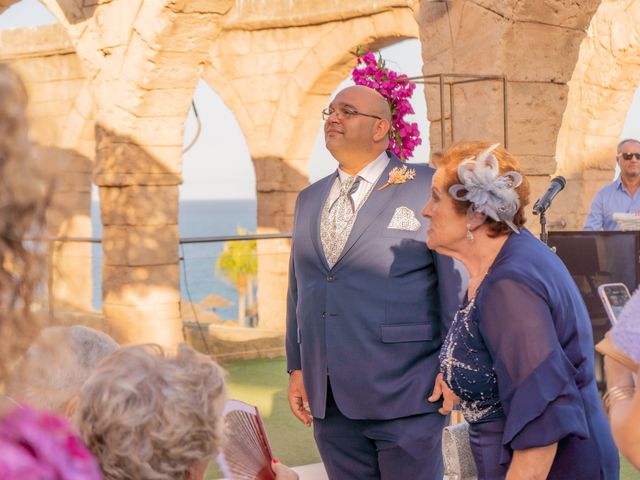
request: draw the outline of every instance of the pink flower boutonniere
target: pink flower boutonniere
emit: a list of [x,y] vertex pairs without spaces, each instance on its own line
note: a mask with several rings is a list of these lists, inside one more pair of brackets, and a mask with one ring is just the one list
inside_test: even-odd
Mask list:
[[392,168],[389,174],[387,182],[377,189],[381,190],[393,184],[402,184],[406,182],[415,178],[416,173],[415,169],[409,169],[405,164],[401,167],[396,167]]

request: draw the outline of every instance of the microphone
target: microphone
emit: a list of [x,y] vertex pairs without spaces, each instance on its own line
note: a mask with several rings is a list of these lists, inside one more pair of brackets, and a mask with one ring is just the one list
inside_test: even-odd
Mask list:
[[535,204],[533,208],[533,214],[537,215],[546,211],[550,206],[552,201],[557,194],[565,187],[566,183],[565,178],[561,176],[557,176],[551,180],[551,184],[547,191],[538,200]]

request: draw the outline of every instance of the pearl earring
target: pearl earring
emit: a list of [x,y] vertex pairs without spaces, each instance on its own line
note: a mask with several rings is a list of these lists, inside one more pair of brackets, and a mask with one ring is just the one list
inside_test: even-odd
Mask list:
[[466,225],[467,231],[466,236],[467,240],[472,242],[474,240],[474,236],[471,230],[471,225],[469,224]]

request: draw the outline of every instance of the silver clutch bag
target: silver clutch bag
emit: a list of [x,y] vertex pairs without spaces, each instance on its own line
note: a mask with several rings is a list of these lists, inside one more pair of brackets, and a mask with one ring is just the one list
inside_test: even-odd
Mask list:
[[468,423],[464,422],[448,426],[443,429],[442,445],[445,473],[445,477],[449,480],[477,480],[477,471],[471,450],[468,429]]

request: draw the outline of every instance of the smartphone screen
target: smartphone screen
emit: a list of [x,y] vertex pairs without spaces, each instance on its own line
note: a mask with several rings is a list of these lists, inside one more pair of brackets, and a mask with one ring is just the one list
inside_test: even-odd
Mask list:
[[608,316],[612,324],[616,323],[619,316],[626,303],[630,297],[629,291],[625,285],[621,283],[613,283],[609,284],[604,284],[597,288]]

